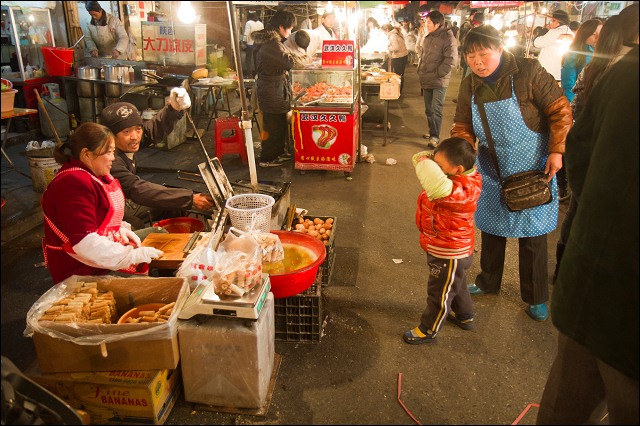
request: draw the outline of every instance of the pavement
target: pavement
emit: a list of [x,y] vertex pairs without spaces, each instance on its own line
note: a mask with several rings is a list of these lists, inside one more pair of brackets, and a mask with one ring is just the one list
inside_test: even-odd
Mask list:
[[[313,343],[276,341],[275,350],[281,361],[265,413],[258,415],[204,410],[180,397],[165,424],[414,424],[512,424],[534,424],[539,402],[556,349],[557,332],[550,319],[538,323],[525,314],[526,305],[520,298],[516,240],[509,240],[501,293],[474,297],[476,328],[470,332],[446,323],[433,344],[412,346],[403,342],[402,333],[416,326],[425,305],[428,269],[415,226],[415,207],[420,188],[411,163],[411,155],[427,147],[421,136],[428,130],[414,66],[407,66],[403,96],[389,105],[389,143],[384,147],[379,103],[373,103],[364,117],[362,143],[375,158],[375,163],[358,162],[349,181],[343,172],[325,171],[296,172],[291,161],[280,168],[258,169],[258,180],[291,182],[291,202],[317,216],[335,216],[339,223],[335,238],[336,255],[331,283],[321,288],[324,323],[321,341]],[[40,242],[43,232],[38,193],[33,192],[24,140],[11,138],[6,150],[16,165],[15,171],[2,159],[2,238],[2,353],[24,371],[37,359],[32,340],[23,336],[27,310],[53,283],[43,264]],[[140,166],[197,171],[196,164],[204,160],[198,141],[188,141],[168,151],[150,148],[143,151]],[[455,70],[446,96],[442,136],[446,137],[452,123],[460,76]],[[249,179],[248,167],[236,156],[224,156],[222,165],[230,180]],[[177,180],[175,173],[145,173],[142,177],[159,182],[205,190],[201,184]],[[555,266],[556,229],[548,239],[549,283]],[[479,271],[480,241],[478,232],[475,257],[467,278],[472,282]],[[212,128],[203,136],[209,155],[214,156]],[[562,222],[567,207],[563,203],[558,223]],[[397,159],[396,165],[386,165],[386,159]]]

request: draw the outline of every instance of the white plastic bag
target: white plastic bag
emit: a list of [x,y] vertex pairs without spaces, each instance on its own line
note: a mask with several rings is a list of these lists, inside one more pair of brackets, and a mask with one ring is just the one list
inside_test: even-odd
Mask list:
[[217,295],[239,297],[248,292],[262,280],[262,248],[251,234],[231,227],[224,240],[220,245],[217,251],[217,263],[214,274],[211,279],[214,285],[214,290]]
[[213,248],[213,243],[216,239],[209,235],[209,240],[201,242],[187,257],[183,262],[181,266],[176,273],[176,277],[183,277],[187,279],[191,290],[194,290],[198,284],[205,283],[212,280],[212,278],[215,273],[215,268],[219,261],[219,256]]

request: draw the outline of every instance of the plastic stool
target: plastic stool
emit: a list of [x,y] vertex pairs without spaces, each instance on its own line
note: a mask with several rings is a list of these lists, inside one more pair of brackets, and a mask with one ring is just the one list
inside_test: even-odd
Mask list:
[[[244,143],[244,139],[242,131],[240,127],[240,119],[236,117],[215,118],[215,133],[216,145],[215,154],[222,163],[222,157],[226,154],[240,154],[243,163],[248,164],[247,154]],[[223,135],[226,130],[228,132]],[[229,136],[229,130],[231,133]]]

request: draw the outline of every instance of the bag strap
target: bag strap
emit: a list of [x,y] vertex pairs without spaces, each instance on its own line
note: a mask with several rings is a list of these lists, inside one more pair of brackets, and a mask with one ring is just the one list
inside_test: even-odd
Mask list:
[[492,160],[497,171],[498,177],[502,185],[503,181],[501,175],[500,170],[494,143],[491,132],[489,126],[487,117],[483,102],[477,100],[476,104],[479,111],[482,124],[485,134],[489,148],[489,150]]

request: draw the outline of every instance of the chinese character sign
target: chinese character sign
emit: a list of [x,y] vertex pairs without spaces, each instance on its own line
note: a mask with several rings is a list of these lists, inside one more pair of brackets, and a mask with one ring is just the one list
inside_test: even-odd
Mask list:
[[354,65],[354,52],[355,48],[353,40],[323,40],[322,55],[322,68],[343,68],[352,69]]
[[198,65],[206,64],[206,25],[202,24],[192,25],[179,25],[162,22],[142,22],[142,42],[143,60],[147,62],[155,62],[159,63],[164,62],[171,64]]

